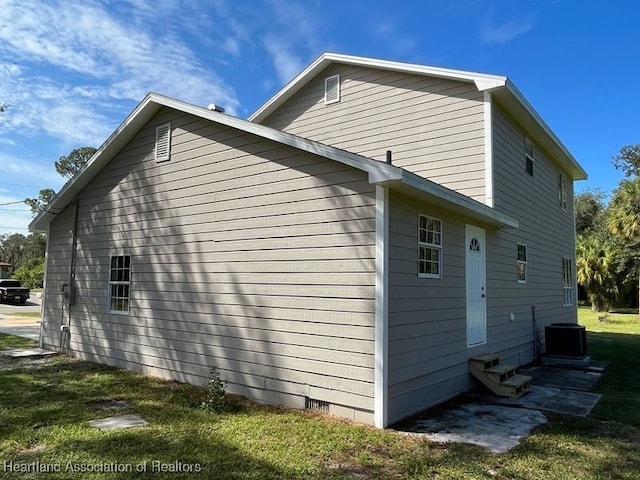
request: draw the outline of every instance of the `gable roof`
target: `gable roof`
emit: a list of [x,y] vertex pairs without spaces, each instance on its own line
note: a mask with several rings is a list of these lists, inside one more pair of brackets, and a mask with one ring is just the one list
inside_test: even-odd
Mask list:
[[323,70],[333,63],[381,69],[460,81],[473,84],[481,92],[489,92],[511,115],[517,119],[531,136],[563,166],[575,181],[587,179],[587,173],[512,82],[505,76],[495,75],[399,62],[333,53],[324,53],[314,61],[247,119],[252,122],[259,123],[272,113]]
[[165,107],[273,141],[353,167],[367,173],[370,184],[385,184],[440,205],[451,210],[479,220],[485,223],[499,227],[518,227],[518,222],[510,217],[468,197],[395,166],[278,130],[150,92],[143,100],[101,146],[82,169],[55,195],[48,207],[33,219],[28,230],[46,232],[51,221],[68,206],[89,183],[141,129],[161,108]]

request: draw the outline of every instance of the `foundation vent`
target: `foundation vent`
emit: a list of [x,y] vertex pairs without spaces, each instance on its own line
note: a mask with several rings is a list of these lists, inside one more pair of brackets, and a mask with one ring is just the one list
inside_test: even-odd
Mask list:
[[330,403],[328,402],[310,398],[305,396],[305,409],[314,410],[318,411],[329,412]]

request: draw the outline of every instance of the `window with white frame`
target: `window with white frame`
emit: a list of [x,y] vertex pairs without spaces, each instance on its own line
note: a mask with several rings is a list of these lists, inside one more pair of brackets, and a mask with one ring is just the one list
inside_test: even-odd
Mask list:
[[533,142],[529,138],[525,137],[525,160],[526,170],[529,175],[534,176],[534,156],[535,150]]
[[340,75],[336,74],[325,79],[325,94],[324,103],[329,104],[333,103],[340,102],[341,89],[340,80]]
[[568,209],[567,208],[567,179],[564,173],[560,171],[558,174],[558,198],[560,207],[564,210]]
[[129,314],[130,298],[131,264],[131,255],[111,256],[110,263],[109,294],[109,313],[124,314]]
[[563,306],[573,306],[574,302],[573,261],[573,259],[566,257],[562,257],[563,286]]
[[526,283],[527,279],[527,246],[523,244],[517,243],[517,260],[516,264],[517,268],[517,283]]
[[442,221],[435,218],[420,214],[418,219],[419,223],[418,228],[418,276],[422,278],[441,278],[442,272]]

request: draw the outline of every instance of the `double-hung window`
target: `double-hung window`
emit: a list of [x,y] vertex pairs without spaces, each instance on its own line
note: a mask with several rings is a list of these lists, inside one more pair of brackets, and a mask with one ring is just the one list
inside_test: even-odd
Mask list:
[[517,283],[526,283],[527,279],[527,245],[517,243],[517,260],[516,264],[517,270]]
[[558,172],[558,195],[559,205],[563,210],[567,210],[567,180],[566,175],[562,172]]
[[562,257],[563,286],[563,306],[573,306],[574,302],[574,293],[573,270],[573,259],[566,257]]
[[526,171],[529,175],[534,176],[534,158],[535,150],[533,142],[529,138],[525,137],[525,165]]
[[131,255],[120,255],[118,256],[112,256],[110,260],[109,298],[109,313],[122,314],[129,314],[130,298],[131,264]]
[[442,221],[435,218],[420,214],[419,216],[418,235],[418,276],[422,278],[441,278],[442,274]]

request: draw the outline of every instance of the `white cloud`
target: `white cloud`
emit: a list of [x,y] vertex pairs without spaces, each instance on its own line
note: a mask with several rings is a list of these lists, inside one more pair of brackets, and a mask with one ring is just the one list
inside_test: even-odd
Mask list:
[[304,67],[304,62],[296,55],[292,52],[292,47],[286,39],[272,35],[267,35],[264,39],[264,46],[271,57],[274,67],[282,84],[286,83],[295,77]]
[[267,32],[262,38],[262,45],[269,55],[281,83],[285,84],[296,76],[306,65],[310,57],[318,55],[324,50],[324,45],[320,40],[320,26],[318,22],[319,16],[310,11],[314,6],[310,4],[302,5],[281,0],[270,0],[269,4],[273,10],[272,25],[264,25]]
[[517,21],[508,21],[501,23],[495,23],[493,18],[490,15],[481,26],[480,31],[480,38],[483,43],[494,44],[507,43],[513,40],[519,36],[527,32],[533,28],[534,24],[533,20],[529,19]]
[[[234,88],[225,83],[215,72],[205,67],[197,56],[175,33],[180,27],[178,13],[187,8],[179,2],[156,2],[141,0],[115,6],[96,1],[72,2],[48,2],[36,0],[5,0],[0,11],[0,58],[11,58],[12,62],[0,63],[0,99],[13,107],[0,121],[6,127],[0,135],[0,142],[6,143],[11,132],[26,136],[45,133],[66,143],[98,145],[130,109],[149,92],[153,91],[201,105],[213,102],[223,105],[231,115],[240,107]],[[235,47],[230,42],[225,50],[232,54]]]

